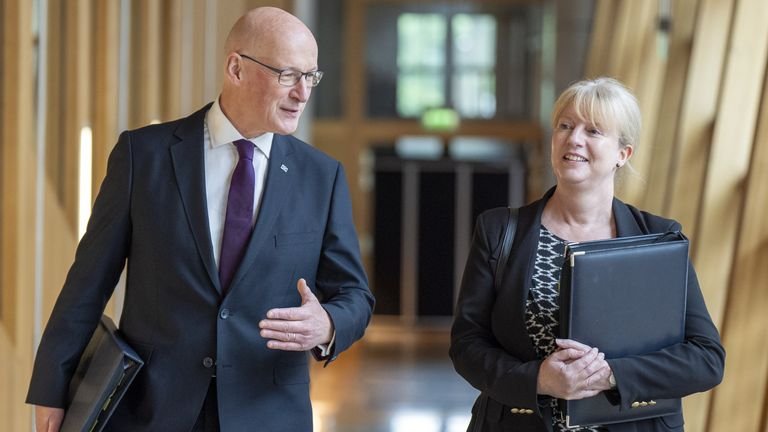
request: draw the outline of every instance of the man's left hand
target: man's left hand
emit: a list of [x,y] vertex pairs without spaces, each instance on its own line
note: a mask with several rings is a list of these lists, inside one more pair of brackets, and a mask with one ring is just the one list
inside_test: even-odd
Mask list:
[[290,351],[305,351],[330,342],[333,334],[333,326],[329,316],[302,277],[297,284],[297,288],[301,296],[302,302],[301,307],[271,309],[267,313],[267,318],[259,322],[260,335],[268,340],[267,344],[268,348]]

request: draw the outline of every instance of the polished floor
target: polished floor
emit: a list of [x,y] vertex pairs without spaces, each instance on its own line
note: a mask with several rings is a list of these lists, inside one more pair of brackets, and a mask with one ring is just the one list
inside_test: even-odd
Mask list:
[[449,327],[448,322],[426,325],[404,325],[392,320],[375,317],[364,338],[327,368],[317,363],[312,366],[312,398],[315,415],[315,432],[462,432],[466,430],[472,404],[478,393],[456,374],[448,357]]

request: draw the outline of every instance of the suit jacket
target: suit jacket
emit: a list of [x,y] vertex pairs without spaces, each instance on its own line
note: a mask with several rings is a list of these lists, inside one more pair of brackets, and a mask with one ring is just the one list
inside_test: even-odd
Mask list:
[[[473,425],[483,421],[483,431],[510,430],[528,432],[550,431],[552,427],[551,408],[537,394],[537,378],[542,359],[538,358],[526,328],[524,312],[536,256],[542,212],[547,201],[554,192],[554,187],[541,199],[520,209],[517,229],[508,263],[498,293],[493,288],[493,276],[507,214],[507,208],[490,210],[480,215],[476,224],[472,247],[467,261],[451,335],[450,355],[457,372],[482,393],[473,407]],[[712,388],[722,380],[725,353],[704,302],[694,270],[689,267],[685,337],[684,342],[650,354],[608,360],[618,383],[615,396],[622,409],[629,409],[633,401],[678,398]],[[618,237],[679,230],[679,223],[643,212],[614,198],[612,207]],[[683,413],[673,415],[647,420],[607,426],[608,430],[624,432],[655,431],[683,431]]]
[[269,309],[299,306],[301,301],[295,283],[303,276],[331,317],[336,333],[331,360],[362,336],[372,314],[373,301],[361,261],[344,171],[340,163],[293,137],[275,135],[259,214],[246,253],[226,295],[222,296],[208,224],[203,147],[204,116],[210,104],[187,118],[122,133],[110,156],[107,173],[93,208],[92,215],[39,346],[27,401],[38,405],[65,407],[69,380],[127,261],[127,286],[120,327],[125,337],[146,362],[107,426],[110,431],[190,431],[200,411],[213,373],[216,377],[221,426],[223,431],[312,431],[307,353],[269,350],[257,327]]

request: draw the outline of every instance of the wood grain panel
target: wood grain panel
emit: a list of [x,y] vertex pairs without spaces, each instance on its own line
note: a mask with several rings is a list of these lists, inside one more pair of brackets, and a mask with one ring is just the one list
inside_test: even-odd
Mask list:
[[736,249],[733,270],[724,317],[722,337],[727,351],[728,373],[727,379],[713,393],[709,431],[731,430],[736,431],[760,431],[765,414],[766,390],[768,379],[768,344],[760,342],[768,340],[768,326],[763,318],[768,307],[768,291],[764,288],[768,277],[768,226],[765,222],[765,212],[768,207],[768,82],[763,87],[761,110],[751,158],[749,174],[746,180],[745,204],[740,226],[739,239]]
[[662,56],[658,49],[658,30],[656,18],[658,10],[658,2],[632,2],[632,20],[630,24],[628,44],[631,48],[631,58],[625,58],[623,63],[627,68],[619,72],[619,76],[633,89],[638,100],[643,122],[641,135],[635,152],[630,162],[632,168],[639,178],[622,173],[626,181],[620,183],[616,194],[627,202],[643,207],[642,199],[647,188],[647,182],[652,156],[655,162],[655,144],[652,133],[656,128],[662,85],[664,80],[666,64],[666,57]]
[[161,120],[166,121],[179,117],[182,113],[181,106],[182,83],[186,82],[181,77],[188,72],[182,60],[182,18],[183,0],[168,0],[163,3],[162,17],[163,41],[162,57],[164,62],[162,73],[164,95],[161,102]]
[[671,14],[672,22],[669,38],[668,60],[661,95],[661,102],[657,111],[657,128],[644,127],[644,135],[651,139],[642,151],[651,154],[652,161],[647,170],[647,186],[643,203],[645,209],[654,213],[663,214],[665,200],[670,191],[668,186],[673,180],[676,173],[671,170],[677,144],[676,138],[681,114],[681,107],[693,42],[692,38],[694,29],[698,0],[680,0],[673,2]]
[[595,10],[590,38],[590,46],[585,68],[586,78],[594,78],[605,72],[605,66],[609,61],[608,57],[609,49],[615,30],[615,16],[618,2],[614,0],[597,0],[595,6]]
[[92,117],[93,141],[92,196],[95,198],[105,174],[108,156],[116,140],[117,134],[118,66],[119,44],[119,3],[108,1],[91,0],[93,11],[93,22],[91,30],[100,37],[90,38],[93,44],[93,70],[95,71],[92,82],[94,88]]
[[704,187],[704,179],[720,89],[724,61],[730,32],[734,0],[701,0],[697,15],[693,39],[693,47],[685,85],[672,168],[674,174],[670,192],[665,202],[665,214],[681,222],[691,240],[691,252],[695,258],[699,217],[699,206]]
[[0,119],[0,171],[2,190],[2,225],[0,229],[0,256],[4,260],[0,280],[3,312],[0,324],[0,357],[5,362],[0,379],[0,431],[31,431],[31,409],[23,404],[23,397],[31,372],[33,344],[33,303],[35,280],[35,245],[33,241],[35,232],[35,201],[29,198],[35,196],[36,179],[34,105],[34,66],[35,40],[32,28],[32,3],[24,1],[5,1],[0,3],[2,9],[0,27],[3,42],[1,55],[3,108]]
[[645,41],[647,34],[653,21],[653,12],[656,6],[656,2],[618,0],[618,8],[615,15],[616,25],[610,47],[610,56],[607,69],[600,72],[620,79],[631,88],[636,88],[643,58]]
[[[764,26],[768,18],[768,4],[763,0],[740,0],[736,5],[716,121],[705,179],[705,187],[701,209],[700,226],[697,237],[700,241],[695,245],[696,261],[703,292],[715,325],[723,323],[725,304],[733,269],[733,259],[739,234],[742,207],[745,194],[745,181],[748,171],[760,98],[765,72],[765,64],[768,51],[768,27]],[[702,409],[701,416],[690,420],[703,422],[706,410]]]
[[768,49],[768,28],[764,25],[768,20],[768,3],[761,0],[740,0],[737,5],[723,85],[706,176],[704,199],[701,215],[702,222],[699,237],[705,240],[697,246],[698,267],[704,290],[714,321],[720,324],[731,268],[731,261],[739,226],[739,213],[744,195],[744,181],[747,175]]
[[129,128],[142,126],[161,119],[161,63],[162,32],[160,27],[161,21],[161,10],[160,2],[152,0],[139,0],[132,3],[131,30],[130,34],[131,40],[131,72],[130,76],[131,84],[131,96],[129,122]]

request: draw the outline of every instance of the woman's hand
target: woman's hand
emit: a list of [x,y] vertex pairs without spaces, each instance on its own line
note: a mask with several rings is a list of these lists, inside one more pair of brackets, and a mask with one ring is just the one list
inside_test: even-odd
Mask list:
[[573,400],[591,397],[611,388],[609,381],[611,370],[604,358],[604,354],[599,352],[597,348],[591,347],[572,340],[564,339],[557,339],[556,342],[559,349],[544,360],[540,367],[537,386],[538,393],[562,399]]

